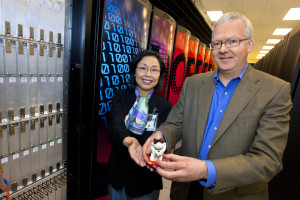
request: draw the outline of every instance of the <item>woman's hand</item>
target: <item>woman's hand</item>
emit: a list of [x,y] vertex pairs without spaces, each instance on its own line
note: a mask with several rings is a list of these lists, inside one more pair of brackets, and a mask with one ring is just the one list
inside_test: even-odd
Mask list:
[[136,138],[132,137],[126,137],[123,141],[123,145],[127,147],[129,152],[130,156],[134,162],[138,165],[142,167],[146,166],[146,163],[143,157],[143,151],[142,147]]

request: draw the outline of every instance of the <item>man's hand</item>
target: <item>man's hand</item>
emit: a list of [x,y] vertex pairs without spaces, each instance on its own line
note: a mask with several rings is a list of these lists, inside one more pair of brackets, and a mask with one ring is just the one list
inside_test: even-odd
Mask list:
[[[159,139],[163,138],[163,136],[161,132],[157,131],[158,132],[153,133],[146,141],[143,146],[143,157],[144,159],[147,163],[147,165],[149,161],[147,155],[151,154],[151,146],[154,140],[155,139],[159,140]],[[146,166],[152,171],[154,170],[153,167],[154,166],[148,165]]]
[[164,158],[169,161],[163,161],[157,160],[156,163],[160,166],[156,167],[156,169],[157,173],[161,175],[163,177],[169,180],[179,182],[190,182],[195,180],[206,179],[207,179],[208,175],[207,167],[205,161],[194,158],[176,155],[174,154],[166,154],[165,153]]
[[123,145],[127,147],[129,152],[130,156],[134,162],[138,165],[142,167],[146,166],[146,162],[144,160],[142,152],[142,147],[136,138],[132,137],[126,137],[123,141]]

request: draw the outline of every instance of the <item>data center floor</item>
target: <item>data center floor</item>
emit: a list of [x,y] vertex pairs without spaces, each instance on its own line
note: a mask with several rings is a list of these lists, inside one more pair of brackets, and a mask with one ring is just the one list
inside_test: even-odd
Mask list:
[[170,192],[171,185],[171,181],[167,180],[163,178],[163,188],[160,192],[159,200],[170,200],[169,196]]

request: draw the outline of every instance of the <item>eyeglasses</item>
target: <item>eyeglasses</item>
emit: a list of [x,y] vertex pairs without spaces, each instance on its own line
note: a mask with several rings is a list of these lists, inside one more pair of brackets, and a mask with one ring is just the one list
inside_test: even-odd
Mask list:
[[225,44],[227,48],[229,48],[239,46],[242,41],[248,40],[251,38],[247,38],[245,39],[231,39],[224,42],[213,42],[209,44],[209,45],[212,50],[221,49],[223,43],[224,44]]
[[154,75],[158,75],[160,72],[160,70],[155,68],[147,69],[149,68],[143,67],[137,67],[138,70],[142,73],[147,73],[150,69],[150,72]]

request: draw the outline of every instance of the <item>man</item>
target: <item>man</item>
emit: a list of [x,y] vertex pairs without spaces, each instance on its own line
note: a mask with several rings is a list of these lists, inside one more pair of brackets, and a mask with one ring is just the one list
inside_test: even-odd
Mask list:
[[[218,66],[217,71],[197,75],[187,78],[183,86],[179,100],[170,113],[166,122],[161,125],[158,129],[146,142],[143,147],[144,160],[148,160],[146,154],[150,154],[150,146],[154,139],[164,137],[168,147],[168,154],[178,141],[182,140],[181,155],[165,154],[166,161],[157,161],[158,166],[154,168],[160,175],[172,181],[171,199],[193,199],[193,195],[204,186],[203,199],[249,199],[253,200],[268,199],[268,183],[282,168],[282,157],[286,146],[289,128],[289,112],[292,106],[290,95],[290,84],[284,81],[260,71],[254,69],[247,62],[247,57],[253,46],[253,29],[250,21],[244,16],[238,13],[226,13],[215,23],[210,46],[214,59]],[[202,199],[202,193],[195,198]],[[140,162],[141,167],[145,164]]]

